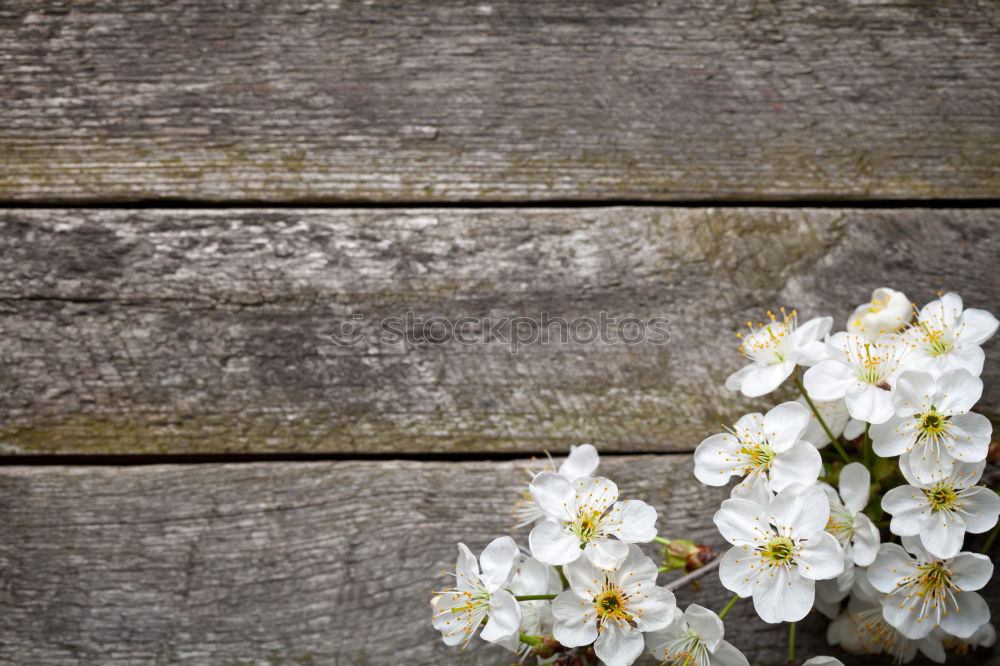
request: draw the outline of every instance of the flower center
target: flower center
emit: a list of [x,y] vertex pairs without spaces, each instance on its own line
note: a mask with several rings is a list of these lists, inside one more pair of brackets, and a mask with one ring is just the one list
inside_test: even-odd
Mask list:
[[842,505],[831,506],[830,515],[826,529],[826,531],[835,537],[842,546],[846,546],[854,535],[854,516]]
[[602,590],[593,600],[600,623],[610,620],[620,623],[631,623],[634,619],[627,611],[627,605],[628,597],[621,588],[607,580]]
[[924,491],[933,512],[946,511],[950,511],[955,508],[958,500],[958,495],[954,488],[942,484],[932,489]]
[[[711,666],[711,654],[699,635],[688,629],[686,635],[682,636],[667,643],[660,648],[662,652],[661,664],[672,666]],[[658,656],[655,652],[653,656]]]
[[948,353],[954,347],[954,342],[946,337],[947,327],[945,326],[939,329],[931,327],[928,323],[923,321],[918,323],[927,336],[925,340],[927,353],[931,356],[937,356]]
[[932,406],[929,411],[921,415],[919,429],[926,436],[935,436],[940,434],[947,430],[950,422],[949,417],[941,414]]
[[755,470],[768,469],[776,454],[767,444],[759,443],[761,444],[745,444],[741,448],[739,452],[749,457],[748,467]]
[[758,549],[760,556],[764,559],[775,565],[792,564],[794,559],[795,547],[794,541],[789,537],[778,537],[773,539],[764,546]]
[[[783,363],[787,358],[787,344],[795,330],[797,326],[797,313],[794,309],[788,314],[783,307],[779,309],[783,319],[779,319],[771,310],[766,313],[771,321],[767,324],[758,323],[755,330],[752,322],[747,322],[750,333],[739,348],[743,355],[760,363],[769,364]],[[737,337],[743,339],[742,333],[737,333]]]
[[944,568],[944,564],[940,560],[929,563],[923,563],[918,567],[921,572],[915,582],[915,595],[924,599],[925,603],[930,599],[943,598],[947,589],[954,587],[951,582],[951,572]]
[[580,546],[581,550],[585,548],[587,543],[595,537],[600,535],[600,525],[603,512],[595,510],[588,513],[580,513],[575,521],[570,528],[571,533],[577,536],[580,541]]

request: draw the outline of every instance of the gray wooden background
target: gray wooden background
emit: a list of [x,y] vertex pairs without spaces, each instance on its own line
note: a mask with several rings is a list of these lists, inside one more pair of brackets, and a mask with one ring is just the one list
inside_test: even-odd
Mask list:
[[[353,2],[96,0],[89,2],[0,2],[0,519],[0,663],[18,665],[218,664],[227,666],[510,663],[509,654],[483,646],[462,653],[444,647],[430,625],[429,594],[444,585],[460,540],[476,550],[506,530],[529,457],[589,440],[606,454],[601,468],[626,491],[658,506],[660,533],[722,544],[710,519],[725,492],[696,484],[689,453],[721,423],[769,405],[725,392],[721,382],[741,364],[734,335],[743,323],[783,304],[807,317],[832,313],[837,326],[878,286],[895,286],[920,303],[953,289],[971,306],[1000,311],[1000,5],[994,2],[606,1]],[[662,344],[542,342],[436,343],[424,335],[399,344],[379,339],[380,320],[412,318],[663,318],[670,337]],[[746,601],[734,609],[728,637],[757,665],[783,662],[785,629],[761,624]],[[1000,420],[1000,342],[988,344],[982,412]],[[730,595],[712,578],[677,597],[718,609]],[[831,653],[815,613],[802,625],[800,655]],[[331,341],[343,324],[355,327],[363,342],[350,348]],[[1000,663],[997,649],[949,663]],[[1000,608],[1000,584],[985,593]],[[876,663],[839,654],[848,665]]]

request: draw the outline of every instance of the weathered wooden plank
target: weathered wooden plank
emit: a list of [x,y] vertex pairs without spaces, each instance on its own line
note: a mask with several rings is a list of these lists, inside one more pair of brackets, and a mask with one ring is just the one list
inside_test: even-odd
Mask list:
[[[161,453],[268,451],[412,452],[566,450],[571,443],[591,440],[605,450],[690,451],[710,430],[766,403],[740,399],[722,387],[724,378],[741,365],[734,332],[778,305],[797,306],[805,317],[832,313],[839,327],[876,286],[891,285],[924,303],[939,290],[957,290],[970,305],[1000,312],[1000,241],[995,232],[998,210],[860,210],[604,208],[524,210],[10,210],[0,213],[0,381],[0,445],[6,453]],[[527,343],[515,353],[499,341],[448,344],[378,342],[379,321],[409,313],[447,318],[553,317],[669,319],[667,344],[560,343],[557,324],[548,343]],[[1000,365],[988,360],[982,412],[1000,417]],[[358,324],[367,341],[359,347],[339,347],[326,337],[343,324]]]
[[0,118],[0,200],[37,201],[170,199],[280,201],[608,200],[994,197],[1000,189],[1000,8],[995,2],[742,2],[727,0],[608,3],[601,0],[522,2],[365,2],[270,0],[227,2],[108,0],[89,2],[11,0],[0,6]]
[[[524,463],[423,463],[386,461],[126,467],[8,467],[0,470],[0,574],[0,662],[54,666],[84,664],[210,664],[273,665],[492,664],[509,662],[502,651],[483,646],[462,652],[444,647],[429,623],[431,590],[448,584],[439,571],[452,568],[458,540],[478,549],[509,529],[509,507],[526,480]],[[697,485],[688,456],[605,457],[600,466],[629,496],[653,503],[660,510],[659,532],[665,536],[687,535],[717,546],[721,542],[710,519],[725,491]],[[751,603],[737,605],[729,623],[730,639],[759,664],[777,664],[784,650],[784,627],[769,628],[754,619]],[[681,591],[678,599],[719,608],[730,596],[712,576],[698,593]],[[821,622],[813,620],[801,633],[800,655],[822,651]]]

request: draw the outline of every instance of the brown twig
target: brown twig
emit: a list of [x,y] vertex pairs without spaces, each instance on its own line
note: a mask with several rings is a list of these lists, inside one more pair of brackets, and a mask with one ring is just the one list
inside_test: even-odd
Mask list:
[[722,557],[718,556],[698,569],[675,580],[664,586],[665,589],[673,591],[682,587],[710,573],[715,570],[720,566]]

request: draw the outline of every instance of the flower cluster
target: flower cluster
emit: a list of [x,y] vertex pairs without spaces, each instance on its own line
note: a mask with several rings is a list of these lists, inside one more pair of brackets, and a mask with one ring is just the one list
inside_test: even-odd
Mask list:
[[[724,618],[740,598],[749,598],[763,623],[789,623],[788,662],[795,663],[795,624],[815,608],[830,619],[828,642],[858,655],[887,655],[899,663],[911,661],[918,651],[941,663],[948,649],[963,652],[995,642],[989,607],[978,592],[992,578],[993,564],[987,555],[966,550],[966,535],[991,532],[981,549],[986,553],[999,530],[1000,496],[981,482],[990,460],[991,423],[973,410],[982,395],[983,344],[997,331],[999,321],[985,310],[965,308],[959,295],[948,293],[919,309],[900,292],[883,287],[849,316],[845,330],[833,332],[833,317],[817,317],[799,324],[797,312],[782,309],[738,336],[748,364],[726,379],[726,387],[752,398],[767,395],[791,380],[800,395],[764,411],[747,414],[701,442],[694,453],[694,475],[703,485],[731,488],[713,518],[728,547],[720,556],[692,540],[657,536],[657,510],[638,498],[622,497],[617,485],[597,472],[601,460],[590,444],[574,446],[566,460],[532,469],[513,509],[515,529],[530,528],[524,548],[507,535],[489,542],[478,559],[461,543],[452,586],[433,598],[433,623],[447,645],[466,647],[476,636],[539,664],[628,666],[645,652],[663,664],[679,666],[747,666],[747,658],[725,639]],[[694,603],[680,609],[674,592],[717,568],[721,584],[735,595],[718,613]],[[843,666],[836,658],[815,655],[802,666]],[[660,543],[661,562],[655,562],[641,546]],[[682,574],[662,585],[659,575]]]
[[[739,335],[749,364],[731,375],[725,385],[751,398],[771,393],[791,377],[801,395],[766,412],[744,415],[730,429],[704,439],[695,452],[695,477],[704,484],[720,487],[738,479],[713,520],[732,548],[722,557],[720,582],[739,598],[751,597],[757,613],[764,622],[797,622],[815,607],[832,619],[829,642],[857,654],[888,654],[898,662],[910,661],[919,650],[935,661],[944,661],[946,647],[962,650],[992,643],[995,637],[987,604],[977,592],[989,581],[994,567],[986,555],[963,550],[966,535],[994,530],[1000,514],[1000,496],[981,483],[993,430],[988,418],[971,411],[982,395],[983,343],[997,331],[998,320],[985,310],[965,308],[958,294],[949,293],[917,310],[901,292],[882,288],[850,315],[846,330],[831,333],[832,317],[816,317],[799,326],[796,312],[769,315],[770,321]],[[884,542],[880,527],[886,527],[898,543]]]

